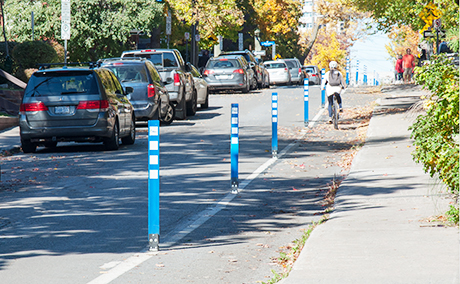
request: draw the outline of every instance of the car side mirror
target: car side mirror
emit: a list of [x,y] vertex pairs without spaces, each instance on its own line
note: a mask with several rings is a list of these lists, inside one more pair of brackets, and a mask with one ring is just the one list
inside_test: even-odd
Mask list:
[[190,62],[187,62],[185,66],[185,71],[187,72],[191,72],[192,68],[191,66],[192,66]]
[[127,86],[126,88],[125,86],[125,94],[127,95],[133,93],[134,91],[133,87],[131,87]]

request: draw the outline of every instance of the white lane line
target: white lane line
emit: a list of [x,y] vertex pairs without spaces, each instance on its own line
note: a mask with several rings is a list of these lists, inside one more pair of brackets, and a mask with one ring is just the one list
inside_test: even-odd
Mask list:
[[109,283],[125,273],[149,259],[154,255],[153,253],[141,252],[142,253],[137,253],[122,262],[113,268],[109,270],[106,274],[103,274],[98,277],[87,284],[105,284]]
[[[223,209],[238,195],[229,193],[224,197],[215,205],[211,206],[204,210],[196,214],[191,218],[181,223],[174,229],[167,234],[163,238],[160,235],[160,248],[164,248],[172,246],[199,227],[216,214]],[[125,273],[139,265],[153,256],[157,254],[145,250],[130,257],[90,282],[87,284],[107,284],[114,280]],[[288,152],[293,147],[294,147],[298,140],[303,138],[307,133],[306,129],[303,129],[297,139],[289,144],[279,153],[277,158],[273,157],[260,166],[239,185],[239,192],[243,191],[255,178]],[[319,113],[315,117],[314,121],[321,115],[324,109],[321,109]],[[161,242],[162,238],[164,242]]]
[[321,108],[319,112],[317,114],[313,119],[313,121],[309,122],[308,126],[309,128],[313,128],[314,126],[325,110],[325,108]]

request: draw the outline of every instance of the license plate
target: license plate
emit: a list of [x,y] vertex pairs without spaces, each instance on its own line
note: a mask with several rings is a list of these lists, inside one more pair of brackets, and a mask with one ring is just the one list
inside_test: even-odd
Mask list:
[[220,75],[220,77],[219,75],[217,79],[229,79],[232,77],[229,75]]
[[70,107],[68,106],[56,106],[55,109],[55,114],[69,114],[70,112]]

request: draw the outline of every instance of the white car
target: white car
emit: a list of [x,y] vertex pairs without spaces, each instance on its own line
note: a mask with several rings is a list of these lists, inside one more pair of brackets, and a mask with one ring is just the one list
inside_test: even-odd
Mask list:
[[200,73],[196,67],[192,65],[191,66],[191,74],[192,74],[197,94],[197,104],[200,104],[200,108],[205,109],[209,107],[209,100],[208,83],[202,77]]
[[278,60],[276,61],[268,61],[264,62],[264,66],[269,73],[270,83],[270,85],[281,84],[285,84],[290,85],[291,83],[291,77],[289,69],[286,63],[282,60]]

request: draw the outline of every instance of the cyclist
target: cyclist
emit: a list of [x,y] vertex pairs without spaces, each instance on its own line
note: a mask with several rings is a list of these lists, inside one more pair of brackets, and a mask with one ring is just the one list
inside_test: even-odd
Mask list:
[[325,75],[325,79],[323,83],[323,88],[326,87],[326,92],[328,99],[328,103],[329,123],[332,123],[332,114],[333,94],[338,93],[337,99],[339,106],[340,112],[343,112],[342,105],[342,100],[340,95],[343,89],[345,89],[346,85],[341,72],[336,69],[338,65],[336,61],[332,61],[328,64],[330,69]]

